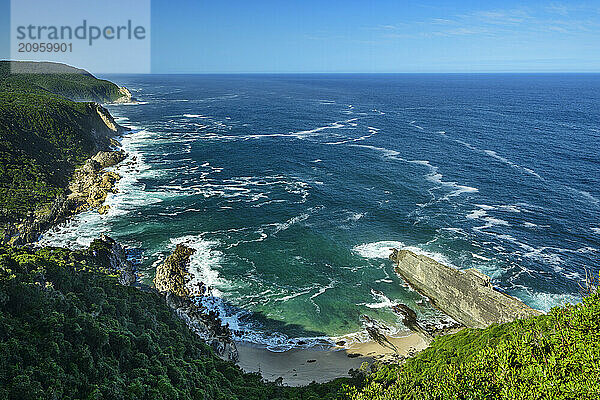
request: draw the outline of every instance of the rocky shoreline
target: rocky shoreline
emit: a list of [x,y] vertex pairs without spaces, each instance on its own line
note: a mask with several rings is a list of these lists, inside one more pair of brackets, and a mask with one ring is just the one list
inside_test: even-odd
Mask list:
[[[162,296],[171,309],[221,358],[235,362],[240,361],[240,354],[229,327],[223,324],[217,313],[203,306],[202,299],[210,294],[210,289],[201,282],[193,288],[189,283],[196,280],[189,268],[195,250],[182,244],[178,244],[172,254],[159,264],[153,281],[155,289],[138,282],[135,265],[127,258],[126,250],[111,238],[103,235],[91,243],[88,251],[117,275],[120,283],[126,286],[134,285],[144,290],[154,291]],[[128,157],[115,139],[127,130],[115,122],[109,112],[97,103],[90,103],[97,116],[92,134],[97,140],[97,152],[74,172],[66,193],[58,198],[48,213],[31,218],[11,228],[4,241],[10,244],[20,245],[36,241],[41,233],[78,213],[89,210],[96,210],[101,214],[109,212],[109,206],[104,204],[108,194],[116,192],[116,185],[121,177],[109,169],[124,161]],[[501,322],[536,314],[510,301],[509,296],[500,298],[483,290],[488,295],[472,301],[473,294],[481,296],[482,289],[489,287],[489,281],[475,273],[456,275],[432,260],[404,251],[396,251],[390,257],[397,265],[396,271],[443,312],[467,327],[481,327],[493,322]],[[366,329],[372,341],[368,343],[370,353],[363,354],[346,352],[348,358],[365,357],[387,362],[399,362],[406,357],[414,356],[413,347],[400,351],[398,338],[386,337],[378,322],[367,318]],[[426,347],[438,336],[454,331],[460,324],[449,325],[448,329],[435,331],[432,327],[417,320],[417,314],[405,304],[393,306],[393,311],[400,316],[405,326],[417,335],[418,339],[411,339],[411,346],[418,344],[419,349]],[[483,306],[473,308],[471,303],[479,304],[491,300],[509,303],[510,312],[505,312],[503,306]],[[116,103],[135,102],[127,88],[119,88],[122,96]],[[436,279],[451,284],[458,282],[458,289],[447,295],[448,288],[439,288]],[[494,307],[498,315],[488,316],[494,313]],[[424,279],[420,279],[423,275],[429,275]]]
[[[101,214],[107,213],[110,206],[104,203],[108,195],[117,191],[116,187],[121,176],[110,169],[127,159],[127,153],[121,149],[117,138],[129,130],[118,125],[108,111],[98,103],[90,103],[93,118],[91,133],[97,152],[74,171],[64,194],[57,197],[51,207],[44,210],[37,210],[24,220],[8,225],[5,229],[2,242],[10,245],[21,246],[36,242],[42,233],[84,211],[95,210]],[[229,328],[223,325],[217,314],[201,306],[200,297],[209,293],[205,288],[198,288],[192,294],[186,285],[191,277],[188,269],[190,257],[195,250],[181,245],[158,267],[155,281],[156,289],[138,282],[136,266],[127,258],[127,251],[112,238],[103,235],[91,243],[87,252],[118,277],[119,283],[125,286],[135,286],[143,290],[156,292],[161,295],[178,316],[222,358],[237,362],[238,353]],[[136,102],[127,89],[122,86],[119,90],[122,95],[114,104],[132,103]]]
[[[114,166],[124,160],[128,156],[123,150],[116,150],[121,144],[115,139],[129,130],[117,124],[107,110],[98,103],[88,103],[91,114],[90,128],[95,150],[94,155],[75,171],[64,193],[58,196],[50,207],[33,210],[28,217],[15,223],[9,223],[4,229],[4,234],[1,239],[1,243],[18,246],[36,242],[42,233],[55,226],[64,222],[76,214],[89,209],[97,208],[100,213],[108,212],[108,206],[102,206],[109,193],[114,193],[116,184],[121,177],[114,172],[105,169]],[[128,101],[132,100],[129,93]]]
[[417,254],[407,250],[394,249],[389,258],[396,263],[396,272],[410,285],[420,293],[428,298],[440,310],[463,325],[470,328],[484,328],[494,323],[498,324],[539,315],[540,312],[529,307],[517,299],[499,291],[491,285],[490,277],[474,269],[460,271],[442,264],[426,256]]
[[205,308],[200,301],[202,297],[210,294],[210,290],[202,282],[196,287],[190,289],[189,284],[194,275],[189,271],[190,258],[195,252],[195,250],[182,244],[178,244],[173,252],[164,262],[157,266],[155,277],[153,281],[156,288],[165,298],[168,305],[185,321],[189,328],[201,337],[221,358],[235,362],[239,361],[239,355],[228,326],[222,324],[218,314]]
[[71,208],[74,214],[91,209],[97,209],[100,214],[105,214],[109,208],[104,202],[109,193],[115,193],[115,188],[116,184],[121,177],[116,173],[112,171],[108,171],[105,169],[116,165],[126,159],[127,155],[123,150],[117,151],[103,151],[99,152],[93,157],[87,160],[83,166],[77,169],[69,186],[70,193],[67,197],[71,204]]
[[239,362],[238,350],[227,325],[223,325],[217,314],[208,310],[201,305],[199,292],[192,296],[187,286],[192,276],[188,270],[190,257],[195,251],[183,245],[178,245],[174,252],[157,267],[157,273],[154,281],[155,287],[148,286],[138,281],[136,265],[128,259],[126,250],[112,238],[102,235],[99,239],[95,239],[87,249],[87,253],[97,259],[101,265],[107,266],[111,274],[115,274],[120,284],[127,286],[135,286],[142,290],[153,292],[164,298],[167,305],[185,322],[189,329],[195,333],[221,358],[234,362]]

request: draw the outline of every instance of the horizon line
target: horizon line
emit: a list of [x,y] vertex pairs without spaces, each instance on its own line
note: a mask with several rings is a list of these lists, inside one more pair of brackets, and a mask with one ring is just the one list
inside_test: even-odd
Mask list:
[[315,72],[311,71],[283,72],[268,72],[270,71],[252,72],[161,72],[139,73],[113,72],[94,72],[92,73],[107,75],[199,75],[500,75],[505,74],[540,75],[544,74],[548,75],[553,74],[600,74],[600,70],[596,71],[437,71],[419,72],[415,71],[395,72]]

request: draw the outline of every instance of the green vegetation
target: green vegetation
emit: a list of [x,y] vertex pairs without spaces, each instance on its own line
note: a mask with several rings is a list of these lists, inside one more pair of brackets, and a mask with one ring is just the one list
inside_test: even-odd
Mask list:
[[347,388],[347,398],[354,400],[427,399],[564,399],[600,399],[600,293],[596,292],[585,298],[582,303],[553,309],[546,315],[490,327],[486,329],[466,329],[456,334],[438,338],[432,346],[402,366],[379,366],[368,378],[364,388]]
[[34,72],[45,65],[51,65],[65,73],[39,74],[11,74],[9,62],[0,62],[0,225],[20,220],[34,211],[45,212],[57,196],[64,193],[67,183],[75,168],[96,152],[109,146],[106,130],[93,103],[77,103],[68,99],[99,101],[116,99],[119,88],[110,82],[99,80],[84,71],[58,64],[38,63],[16,63],[26,71]]
[[547,315],[481,329],[466,329],[456,334],[438,338],[432,346],[400,366],[375,365],[368,378],[339,379],[328,384],[291,388],[263,382],[258,374],[246,374],[233,364],[220,359],[176,317],[157,293],[119,285],[115,274],[108,269],[107,249],[102,249],[102,242],[96,242],[88,250],[0,248],[0,399],[340,399],[365,400],[420,399],[600,399],[600,293],[591,294],[579,304],[554,309]]
[[62,64],[43,62],[20,62],[0,61],[0,80],[4,88],[9,87],[13,89],[36,92],[47,92],[54,95],[59,95],[74,101],[92,101],[100,103],[114,102],[123,95],[119,92],[119,87],[110,81],[97,79],[87,71]]
[[35,251],[22,248],[0,248],[0,399],[221,399],[225,400],[246,399],[334,399],[344,383],[350,383],[349,379],[341,379],[325,385],[312,385],[302,388],[291,388],[263,382],[258,374],[245,374],[235,365],[220,359],[175,315],[158,294],[120,285],[101,257],[93,255],[102,252],[97,241],[88,251],[71,251],[64,249],[44,249]]
[[[359,377],[299,388],[288,388],[265,382],[256,374],[246,374],[233,364],[220,359],[176,317],[157,293],[119,285],[108,267],[107,250],[96,242],[88,251],[0,247],[0,399],[303,399],[391,400],[396,399],[600,399],[600,293],[591,293],[581,304],[553,309],[549,314],[482,329],[469,329],[437,339],[432,346],[400,366],[375,365],[364,383]],[[27,218],[33,211],[44,213],[57,196],[65,193],[67,183],[75,168],[100,149],[108,148],[110,137],[94,103],[77,103],[71,100],[114,101],[120,96],[118,87],[110,82],[99,80],[84,71],[61,65],[44,63],[23,63],[18,65],[28,74],[10,74],[9,62],[0,62],[0,226]],[[52,70],[53,74],[38,74],[40,68]]]

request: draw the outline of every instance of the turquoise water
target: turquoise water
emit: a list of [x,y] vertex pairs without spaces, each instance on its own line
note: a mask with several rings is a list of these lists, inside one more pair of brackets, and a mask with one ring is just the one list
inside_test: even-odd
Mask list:
[[397,277],[387,257],[391,247],[408,247],[460,268],[476,268],[490,275],[496,286],[540,310],[579,299],[579,286],[587,268],[597,272],[600,256],[600,75],[339,75],[159,76],[113,76],[108,78],[131,89],[141,104],[108,106],[121,124],[134,128],[121,142],[134,159],[118,168],[122,176],[118,193],[108,199],[111,209],[105,217],[89,211],[44,235],[40,243],[83,246],[104,231],[134,250],[146,283],[152,280],[155,267],[180,242],[196,248],[191,264],[197,278],[211,285],[213,296],[206,299],[243,338],[279,349],[364,330],[362,315],[371,316],[397,334],[405,329],[389,307],[402,302],[415,308],[421,319],[443,324],[444,318]]

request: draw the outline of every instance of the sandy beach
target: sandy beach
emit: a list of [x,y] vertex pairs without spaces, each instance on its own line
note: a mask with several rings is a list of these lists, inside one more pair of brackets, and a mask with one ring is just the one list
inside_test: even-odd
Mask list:
[[357,369],[365,362],[372,363],[375,359],[384,361],[402,356],[406,357],[427,347],[426,343],[419,335],[412,333],[406,336],[397,338],[388,337],[389,341],[396,347],[397,352],[389,347],[385,347],[376,342],[355,343],[347,349],[336,347],[325,349],[316,348],[304,349],[294,349],[283,352],[273,352],[265,348],[245,342],[236,343],[239,354],[239,360],[238,364],[245,372],[260,372],[265,380],[273,381],[280,377],[283,377],[283,384],[291,386],[299,386],[308,384],[314,381],[320,383],[347,376],[350,369]]

